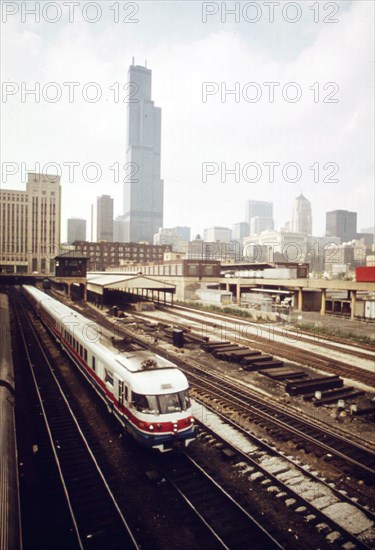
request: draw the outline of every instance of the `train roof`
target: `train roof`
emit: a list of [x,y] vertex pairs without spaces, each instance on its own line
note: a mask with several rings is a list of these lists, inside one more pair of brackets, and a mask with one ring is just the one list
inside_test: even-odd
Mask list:
[[25,285],[26,290],[40,301],[43,301],[43,308],[44,308],[57,316],[62,323],[68,326],[75,323],[77,326],[77,322],[82,323],[85,325],[89,323],[94,324],[91,320],[88,319],[78,312],[72,309],[67,305],[61,302],[50,296],[44,292],[34,287],[29,285]]
[[132,378],[132,391],[140,394],[149,395],[157,395],[168,394],[186,390],[188,387],[188,382],[185,375],[181,371],[176,368],[170,368],[168,369],[158,369],[142,371]]
[[43,300],[43,307],[57,317],[67,329],[74,326],[74,335],[84,344],[89,344],[90,350],[102,361],[111,365],[119,375],[123,369],[132,374],[132,390],[138,393],[147,395],[164,394],[172,393],[188,389],[188,382],[186,376],[170,361],[147,350],[139,350],[119,352],[109,344],[104,345],[100,340],[101,334],[101,326],[34,287],[25,285],[28,291],[39,301]]
[[31,294],[36,298],[39,300],[43,299],[52,300],[52,299],[49,295],[35,287],[31,285],[23,285],[23,289],[24,288]]
[[116,361],[128,370],[133,373],[170,368],[174,368],[173,363],[147,350],[133,350],[135,351],[124,352],[116,356]]

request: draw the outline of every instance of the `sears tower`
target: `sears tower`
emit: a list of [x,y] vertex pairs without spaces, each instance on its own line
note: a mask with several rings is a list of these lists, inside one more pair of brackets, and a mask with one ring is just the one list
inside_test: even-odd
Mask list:
[[153,236],[163,225],[163,182],[160,178],[161,122],[161,109],[155,106],[151,98],[151,71],[145,67],[132,64],[128,72],[128,94],[127,145],[127,162],[124,185],[124,210],[125,236],[127,242],[139,242],[146,241],[153,244]]

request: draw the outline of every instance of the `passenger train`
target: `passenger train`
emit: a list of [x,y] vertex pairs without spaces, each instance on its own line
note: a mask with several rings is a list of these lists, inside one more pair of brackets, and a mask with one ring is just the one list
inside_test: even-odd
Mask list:
[[89,381],[126,430],[142,445],[164,452],[179,446],[187,446],[195,437],[194,419],[192,415],[187,378],[173,363],[155,354],[143,349],[124,352],[105,346],[100,342],[99,327],[87,318],[32,286],[23,286],[25,293],[42,320],[71,359]]

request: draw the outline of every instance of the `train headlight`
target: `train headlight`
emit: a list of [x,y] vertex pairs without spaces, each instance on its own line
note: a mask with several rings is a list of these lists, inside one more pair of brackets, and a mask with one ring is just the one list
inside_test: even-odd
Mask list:
[[152,431],[154,430],[154,427],[151,423],[149,426],[149,430]]

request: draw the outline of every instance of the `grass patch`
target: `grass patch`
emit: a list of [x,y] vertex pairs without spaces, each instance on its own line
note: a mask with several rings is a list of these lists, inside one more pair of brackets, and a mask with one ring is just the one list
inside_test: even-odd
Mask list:
[[328,339],[332,339],[339,338],[351,341],[358,343],[369,345],[375,349],[375,340],[369,336],[363,336],[357,335],[347,331],[340,330],[339,326],[331,321],[326,327],[320,323],[302,322],[304,323],[298,322],[292,324],[297,329],[317,336],[323,336]]
[[222,307],[211,304],[206,305],[202,304],[198,304],[194,302],[182,301],[176,301],[175,303],[182,306],[187,306],[193,309],[204,311],[208,311],[218,313],[223,313],[237,317],[246,318],[256,320],[256,318],[252,314],[247,311],[228,306],[222,306]]

